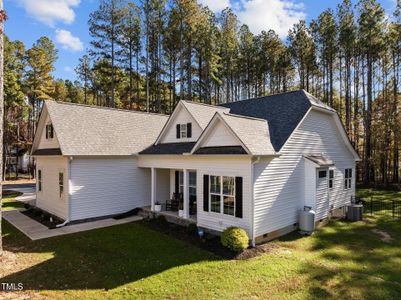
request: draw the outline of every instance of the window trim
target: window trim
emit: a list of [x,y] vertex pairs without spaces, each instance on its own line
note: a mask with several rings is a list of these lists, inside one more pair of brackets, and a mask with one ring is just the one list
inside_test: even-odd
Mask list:
[[333,189],[334,187],[334,180],[335,174],[334,169],[329,169],[328,183],[329,189]]
[[353,168],[345,168],[344,175],[344,190],[347,190],[352,188],[353,172]]
[[188,129],[187,127],[187,123],[182,123],[184,124],[180,124],[180,138],[187,138],[187,132],[188,134],[187,130]]
[[[237,210],[236,201],[236,177],[234,176],[220,175],[209,175],[209,192],[208,190],[209,198],[209,212],[220,215],[224,214],[223,215],[232,217],[236,217],[236,208]],[[228,214],[224,212],[224,197],[229,197],[233,198],[233,214]],[[224,191],[224,180],[225,176],[227,178],[232,178],[233,180],[233,194],[225,194]],[[220,196],[220,211],[218,212],[212,210],[212,195],[215,195]],[[211,191],[212,187],[212,177],[216,177],[220,178],[219,183],[219,193],[213,192]]]

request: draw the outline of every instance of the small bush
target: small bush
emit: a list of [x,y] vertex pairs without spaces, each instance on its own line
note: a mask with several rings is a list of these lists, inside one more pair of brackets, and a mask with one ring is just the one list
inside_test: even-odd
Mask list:
[[24,207],[27,211],[28,210],[31,208],[31,205],[27,203],[24,203]]
[[245,230],[241,228],[237,227],[227,227],[223,232],[221,236],[221,241],[222,245],[236,252],[241,252],[246,249],[249,245],[249,238]]
[[167,222],[166,217],[163,215],[158,215],[156,220],[157,220],[158,223],[162,224]]
[[189,234],[194,235],[196,235],[198,232],[198,228],[196,224],[192,223],[190,223],[187,228]]

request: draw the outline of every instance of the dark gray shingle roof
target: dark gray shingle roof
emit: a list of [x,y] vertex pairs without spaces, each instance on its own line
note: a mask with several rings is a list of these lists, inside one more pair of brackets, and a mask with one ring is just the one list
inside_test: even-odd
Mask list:
[[178,154],[189,153],[192,149],[196,142],[185,142],[181,143],[165,143],[153,145],[138,153],[141,154]]
[[200,148],[193,153],[196,154],[200,154],[198,155],[207,154],[248,154],[242,146],[221,146],[219,147],[204,147]]
[[298,91],[287,92],[269,96],[228,103],[222,104],[220,105],[222,106],[230,108],[230,113],[268,120],[270,139],[275,151],[278,152],[282,147],[300,122],[306,113],[312,105],[334,111],[334,110],[324,104],[304,90],[296,90]]

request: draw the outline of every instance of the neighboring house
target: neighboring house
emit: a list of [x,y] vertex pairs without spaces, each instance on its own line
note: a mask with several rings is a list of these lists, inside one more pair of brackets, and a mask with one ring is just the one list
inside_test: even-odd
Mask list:
[[183,195],[183,219],[196,222],[198,226],[219,232],[230,226],[239,226],[247,231],[253,243],[268,240],[296,229],[299,211],[305,205],[312,206],[316,212],[316,221],[324,220],[333,213],[341,212],[355,193],[355,163],[359,158],[349,141],[337,113],[304,90],[213,106],[181,100],[168,120],[166,116],[46,101],[34,141],[33,154],[37,159],[38,195],[36,205],[69,221],[120,213],[138,207],[150,206],[150,210],[154,211],[156,203],[164,204],[174,193]]

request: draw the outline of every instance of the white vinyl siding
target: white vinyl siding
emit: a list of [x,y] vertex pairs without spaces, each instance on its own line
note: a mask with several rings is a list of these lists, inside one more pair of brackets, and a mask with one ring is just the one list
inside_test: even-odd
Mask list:
[[59,172],[64,173],[65,179],[66,177],[68,173],[68,162],[67,158],[60,156],[49,157],[37,157],[36,162],[36,171],[41,170],[42,182],[42,187],[40,192],[37,187],[36,206],[42,209],[63,219],[68,219],[68,192],[68,185],[66,179],[64,182],[64,192],[60,196],[59,183]]
[[207,137],[205,138],[200,146],[201,147],[206,147],[227,146],[236,146],[241,145],[240,141],[238,139],[233,133],[230,129],[228,129],[226,125],[220,121],[218,121],[218,122],[213,129],[209,132]]
[[44,123],[44,125],[41,129],[39,142],[37,147],[35,148],[40,149],[59,148],[60,148],[59,141],[58,143],[57,135],[54,129],[53,130],[53,138],[46,138],[46,125],[52,124],[49,116],[46,112],[46,117]]
[[[170,122],[167,126],[168,126],[165,130],[159,142],[160,143],[165,143],[188,142],[196,142],[202,132],[201,128],[190,114],[184,107],[180,106],[178,111],[176,113],[174,120],[174,122]],[[176,128],[177,124],[185,124],[192,123],[192,134],[190,138],[184,137],[177,139],[177,130]]]
[[138,207],[149,205],[150,185],[150,173],[149,169],[141,169],[137,167],[137,158],[94,158],[88,159],[78,158],[74,158],[71,164],[71,220],[76,220],[96,217],[123,213]]
[[[283,228],[297,223],[299,211],[303,206],[312,204],[316,209],[314,199],[309,199],[315,195],[316,184],[315,175],[309,176],[315,170],[301,155],[321,153],[334,162],[334,185],[329,194],[330,204],[333,208],[338,208],[350,202],[350,196],[355,194],[354,181],[350,190],[344,190],[344,169],[351,166],[355,171],[355,159],[343,141],[332,115],[317,111],[312,109],[281,150],[281,156],[270,161],[262,161],[254,165],[255,236],[257,236]],[[327,213],[321,216],[326,217]]]

